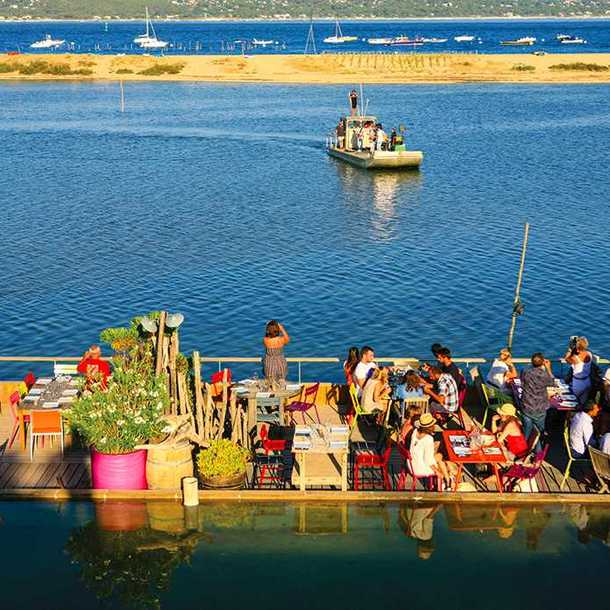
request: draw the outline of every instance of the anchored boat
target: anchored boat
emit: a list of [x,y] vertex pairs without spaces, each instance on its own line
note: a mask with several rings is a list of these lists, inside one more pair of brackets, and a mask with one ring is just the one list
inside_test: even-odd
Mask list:
[[35,42],[30,45],[30,48],[39,49],[46,49],[57,48],[61,46],[66,42],[62,39],[53,39],[51,35],[47,34],[44,39]]
[[499,45],[506,46],[531,46],[538,40],[534,37],[523,37],[518,39],[512,40],[501,41]]
[[378,122],[376,117],[371,115],[345,117],[345,135],[342,147],[337,138],[327,138],[327,153],[331,156],[363,169],[418,169],[423,160],[423,152],[407,150],[404,144],[397,144],[390,150],[359,150],[359,146],[362,141],[363,132],[368,124],[376,125]]

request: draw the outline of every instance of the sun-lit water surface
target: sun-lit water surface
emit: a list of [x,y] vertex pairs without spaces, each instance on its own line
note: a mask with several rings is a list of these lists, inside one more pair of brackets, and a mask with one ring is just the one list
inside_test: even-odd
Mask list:
[[[258,355],[264,322],[273,316],[284,322],[293,339],[288,353],[301,356],[339,356],[352,344],[372,343],[379,355],[424,355],[433,341],[445,341],[457,355],[492,354],[506,342],[524,221],[530,221],[531,231],[522,296],[526,309],[518,325],[514,351],[526,355],[537,348],[558,356],[571,334],[585,333],[597,353],[610,354],[607,314],[608,286],[610,282],[607,206],[610,121],[607,86],[518,86],[496,85],[366,87],[369,109],[389,127],[406,124],[408,146],[425,151],[421,173],[366,173],[324,155],[324,137],[346,106],[348,88],[336,86],[217,85],[194,83],[139,83],[126,86],[126,113],[120,114],[118,85],[111,83],[4,83],[0,88],[0,191],[2,198],[0,257],[5,271],[0,310],[0,354],[79,354],[108,325],[123,324],[134,314],[161,307],[185,313],[182,348],[220,356]],[[336,372],[309,368],[304,371],[330,379]]]

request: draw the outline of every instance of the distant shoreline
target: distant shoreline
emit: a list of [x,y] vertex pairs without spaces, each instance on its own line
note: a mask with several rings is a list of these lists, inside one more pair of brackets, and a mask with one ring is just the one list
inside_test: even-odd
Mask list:
[[[542,21],[610,21],[610,15],[588,16],[571,16],[567,17],[538,15],[539,16],[482,16],[460,17],[368,17],[364,18],[352,17],[337,17],[342,22],[460,22],[470,22],[501,21],[505,22]],[[186,17],[172,18],[153,16],[153,21],[184,23],[192,22],[227,23],[244,22],[253,23],[257,22],[266,23],[309,23],[309,19],[299,18],[280,19],[272,18]],[[4,18],[0,17],[0,23],[60,23],[102,22],[127,23],[144,21],[143,17],[100,18],[88,17],[58,18],[49,17],[13,18]],[[314,19],[314,23],[334,22],[335,18],[320,17]]]
[[533,55],[529,54],[399,54],[353,53],[348,54],[300,55],[191,55],[158,57],[137,55],[58,54],[49,55],[29,54],[15,55],[0,55],[1,72],[0,81],[32,80],[111,81],[168,81],[234,83],[320,84],[344,84],[350,86],[360,83],[374,84],[528,83],[533,84],[610,83],[610,53],[586,53]]

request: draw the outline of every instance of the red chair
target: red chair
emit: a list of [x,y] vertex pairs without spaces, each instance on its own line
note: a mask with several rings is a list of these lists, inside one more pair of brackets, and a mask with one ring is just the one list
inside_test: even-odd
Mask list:
[[404,490],[406,486],[408,476],[411,476],[412,482],[411,491],[415,491],[417,482],[418,480],[422,480],[422,484],[431,491],[438,490],[440,489],[440,483],[438,475],[420,476],[414,474],[411,455],[409,451],[403,442],[397,444],[402,463],[397,486],[399,490]]
[[31,371],[24,377],[23,381],[27,387],[28,391],[34,386],[36,382],[36,378],[33,373]]
[[[290,413],[291,425],[295,425],[294,416],[295,413],[300,412],[303,419],[303,424],[306,424],[305,417],[306,412],[310,410],[313,407],[315,411],[317,419],[317,423],[321,424],[321,422],[315,401],[319,389],[320,383],[316,383],[303,391],[303,399],[299,401],[294,401],[285,406],[285,412]],[[314,421],[312,417],[308,416]]]
[[528,466],[521,464],[514,464],[505,471],[500,473],[500,479],[502,483],[503,491],[513,491],[517,484],[522,482],[534,480],[542,468],[545,459],[550,445],[546,444],[542,450],[536,453],[533,464]]
[[275,440],[268,438],[268,429],[266,425],[262,425],[260,432],[260,436],[264,452],[263,461],[258,480],[258,487],[261,489],[267,474],[272,481],[278,485],[284,486],[285,482],[284,477],[284,465],[281,453],[286,450],[287,441],[282,439]]
[[[9,400],[9,406],[13,420],[13,426],[8,438],[8,448],[9,450],[12,446],[19,430],[19,417],[17,411],[17,406],[20,402],[21,398],[19,391],[15,391],[10,395]],[[24,419],[24,423],[30,424],[30,416],[25,414]]]
[[382,474],[384,483],[384,488],[387,492],[392,490],[392,484],[389,476],[388,469],[392,448],[391,442],[388,442],[385,450],[383,454],[370,451],[363,451],[356,453],[354,467],[354,490],[358,491],[361,486],[361,470],[380,470]]

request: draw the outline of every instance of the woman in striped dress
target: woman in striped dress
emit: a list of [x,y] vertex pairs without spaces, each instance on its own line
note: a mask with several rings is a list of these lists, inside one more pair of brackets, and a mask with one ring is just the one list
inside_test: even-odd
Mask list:
[[271,320],[266,324],[265,336],[263,340],[265,351],[263,359],[263,372],[266,380],[273,384],[285,381],[287,376],[287,362],[283,352],[284,345],[288,343],[290,339],[282,324],[275,320]]

